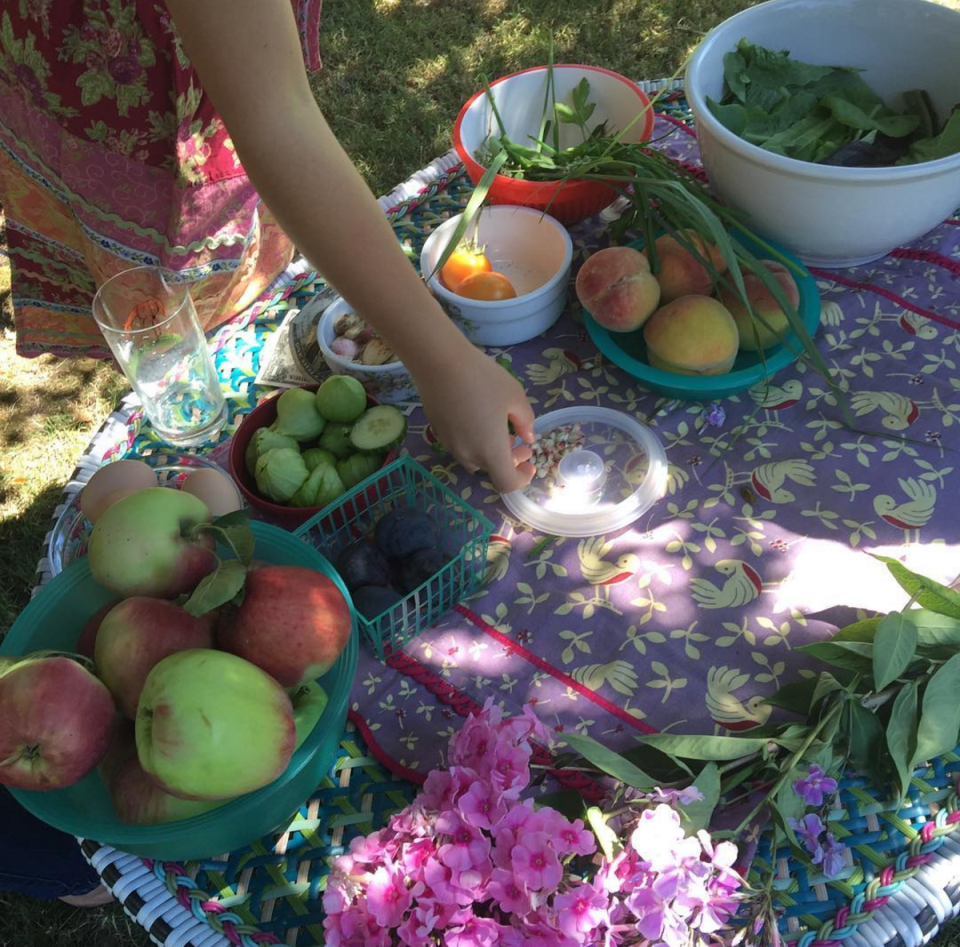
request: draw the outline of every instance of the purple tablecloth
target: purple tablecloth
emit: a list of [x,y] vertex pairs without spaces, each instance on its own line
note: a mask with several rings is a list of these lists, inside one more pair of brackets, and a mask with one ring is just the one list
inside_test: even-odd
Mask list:
[[[600,357],[570,308],[548,335],[492,354],[507,360],[526,385],[537,414],[572,404],[604,405],[630,413],[652,426],[668,452],[669,493],[631,528],[586,540],[543,538],[511,518],[490,485],[433,452],[422,414],[414,415],[407,449],[497,524],[489,554],[489,584],[385,667],[364,648],[352,698],[354,717],[385,762],[411,777],[438,764],[458,717],[492,696],[514,713],[530,701],[555,735],[550,752],[562,745],[564,731],[579,730],[617,748],[628,748],[641,733],[665,728],[701,732],[748,729],[766,720],[770,709],[759,700],[815,665],[797,646],[825,636],[860,610],[883,611],[904,606],[906,597],[869,551],[892,555],[936,579],[949,583],[960,569],[959,472],[952,452],[960,442],[960,222],[955,219],[881,260],[855,269],[814,272],[823,299],[818,345],[864,425],[886,434],[864,436],[843,426],[839,409],[817,372],[798,365],[781,372],[769,386],[723,401],[727,419],[720,428],[707,423],[705,406],[662,399]],[[697,163],[696,142],[689,132],[658,118],[658,132],[669,133],[667,148],[681,161]],[[575,266],[602,243],[601,223],[597,219],[574,228]]]

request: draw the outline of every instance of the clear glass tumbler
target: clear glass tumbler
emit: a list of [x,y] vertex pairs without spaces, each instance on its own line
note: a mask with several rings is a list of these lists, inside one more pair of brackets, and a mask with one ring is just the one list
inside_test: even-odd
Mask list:
[[213,360],[186,285],[168,282],[165,271],[157,267],[143,266],[124,271],[107,280],[98,290],[93,301],[93,315],[121,368],[141,402],[145,413],[158,433],[172,444],[185,446],[197,445],[214,439],[226,422],[226,406]]

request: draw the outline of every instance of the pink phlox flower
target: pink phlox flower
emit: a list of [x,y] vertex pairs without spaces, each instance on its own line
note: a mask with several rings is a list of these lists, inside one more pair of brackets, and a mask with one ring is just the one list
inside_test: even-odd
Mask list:
[[404,873],[398,865],[382,866],[375,871],[366,888],[366,902],[369,913],[380,926],[388,928],[397,927],[412,903],[412,892],[406,887]]
[[488,862],[491,848],[491,843],[489,838],[463,820],[455,811],[441,813],[436,820],[437,832],[451,838],[438,847],[438,858],[446,866],[457,871],[461,871],[481,866]]
[[503,926],[491,918],[480,918],[472,916],[459,926],[449,928],[444,935],[443,944],[447,947],[494,947],[500,943],[502,935]]
[[502,797],[498,795],[490,784],[478,779],[469,788],[457,801],[457,807],[461,816],[468,824],[477,828],[490,830],[503,818],[507,811],[507,807]]
[[432,838],[418,838],[413,841],[405,843],[402,847],[398,856],[398,860],[407,874],[414,876],[419,875],[428,861],[436,855],[436,847]]
[[655,872],[666,870],[676,865],[679,860],[690,857],[698,857],[701,849],[699,842],[694,838],[687,838],[683,833],[679,814],[666,804],[661,804],[642,812],[637,824],[630,837],[630,844],[644,862]]
[[599,927],[609,925],[610,904],[607,895],[588,882],[579,882],[569,887],[566,892],[557,895],[554,899],[553,904],[560,930],[568,937],[574,938],[580,943],[585,943],[585,937],[593,932]]
[[512,806],[493,828],[493,832],[495,844],[492,855],[493,864],[497,867],[509,870],[511,866],[511,854],[518,836],[526,827],[534,812],[532,800],[528,799],[519,805]]
[[497,907],[507,916],[523,917],[533,910],[532,898],[521,877],[514,875],[511,871],[500,868],[495,868],[492,873],[487,893]]
[[399,813],[392,816],[388,824],[391,831],[403,841],[407,841],[411,838],[421,838],[433,835],[433,819],[427,812],[419,798]]
[[558,847],[566,854],[571,854],[583,856],[593,855],[597,851],[596,838],[592,831],[584,827],[582,820],[577,819],[559,830],[556,835]]
[[519,799],[521,792],[528,786],[530,777],[528,764],[529,754],[505,741],[498,741],[493,756],[489,777],[495,788],[509,801]]
[[704,797],[699,789],[692,785],[680,790],[669,789],[665,790],[657,787],[650,793],[651,800],[658,803],[664,803],[670,805],[678,803],[685,806],[695,802],[702,801]]
[[526,831],[537,832],[543,832],[554,839],[566,828],[570,826],[570,822],[559,812],[551,807],[542,807],[534,811],[525,827]]
[[382,829],[367,836],[358,836],[351,840],[349,854],[353,861],[354,865],[370,866],[377,867],[383,862],[386,830]]
[[473,901],[473,893],[462,888],[458,885],[459,875],[438,860],[431,859],[425,864],[423,872],[423,881],[427,886],[432,897],[438,904],[444,906],[459,907],[469,904]]
[[403,944],[409,947],[433,947],[434,941],[432,935],[440,919],[440,913],[437,905],[428,899],[421,899],[415,904],[407,917],[397,930],[397,935]]
[[496,739],[496,732],[502,721],[502,710],[489,697],[480,714],[470,714],[458,733],[454,734],[450,742],[449,756],[451,763],[477,769],[481,768],[478,764],[484,761]]
[[528,888],[533,891],[554,890],[559,884],[563,874],[563,870],[556,852],[552,847],[548,836],[543,833],[522,832],[511,853],[511,866],[514,874],[522,877]]

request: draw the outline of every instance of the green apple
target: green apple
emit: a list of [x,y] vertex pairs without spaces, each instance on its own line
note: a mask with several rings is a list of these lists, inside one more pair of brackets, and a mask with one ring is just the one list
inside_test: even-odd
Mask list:
[[290,694],[293,706],[296,735],[295,750],[299,748],[314,729],[328,703],[328,697],[323,687],[316,681],[312,681],[291,689]]
[[137,596],[172,598],[194,589],[200,580],[217,567],[213,538],[196,532],[194,527],[211,521],[210,509],[197,497],[179,490],[157,487],[140,491],[122,498],[105,511],[94,526],[88,545],[88,561],[93,578],[101,585],[122,597]]
[[189,649],[163,658],[148,674],[140,696],[136,721],[136,742],[140,764],[160,788],[182,798],[201,800],[225,799],[253,791],[273,781],[285,770],[294,749],[296,735],[291,702],[286,692],[272,677],[251,663],[232,654],[208,649]]

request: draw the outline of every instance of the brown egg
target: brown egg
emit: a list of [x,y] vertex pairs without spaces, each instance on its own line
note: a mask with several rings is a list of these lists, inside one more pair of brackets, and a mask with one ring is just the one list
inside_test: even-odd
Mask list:
[[123,497],[159,485],[153,468],[141,461],[131,460],[120,460],[101,467],[92,477],[80,494],[80,508],[86,518],[94,523],[110,505]]
[[195,471],[188,475],[181,485],[181,490],[195,496],[206,504],[215,518],[242,508],[242,498],[232,479],[226,473],[210,468],[203,468]]

